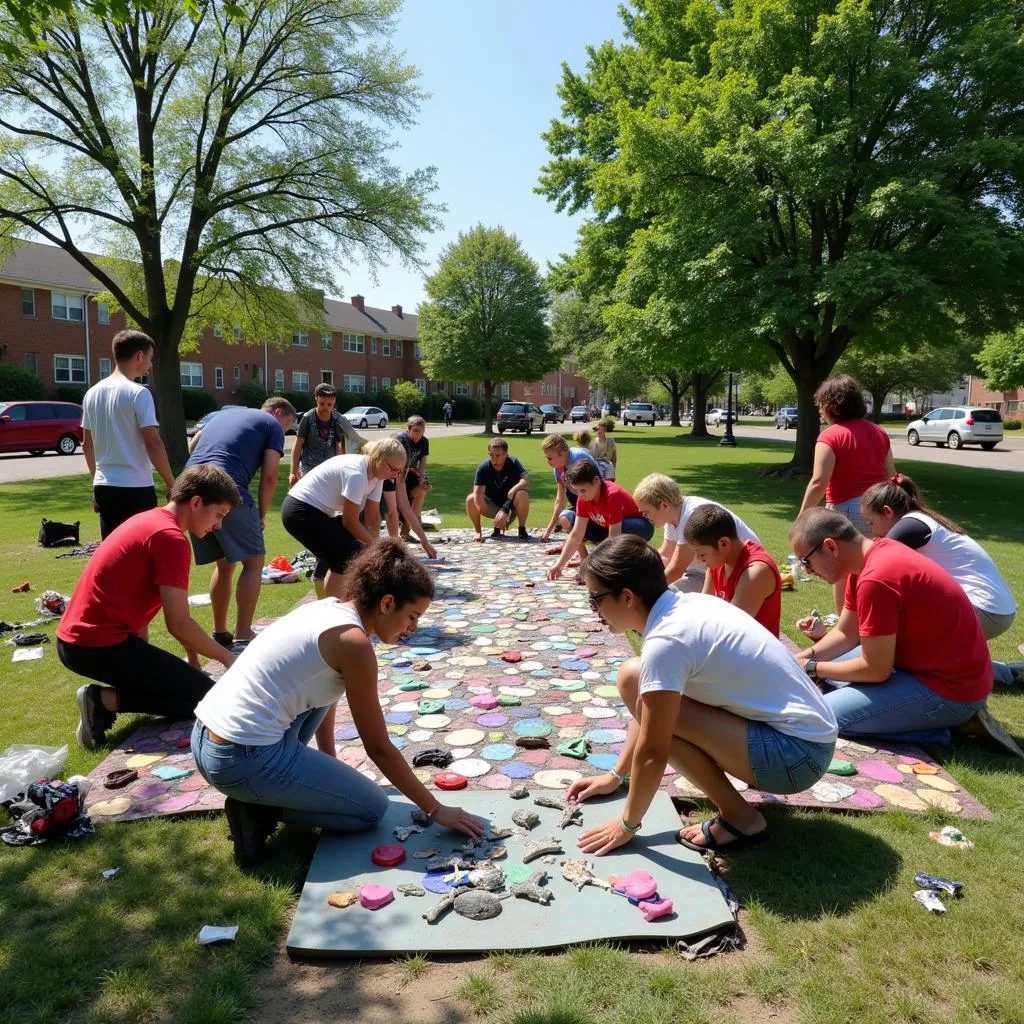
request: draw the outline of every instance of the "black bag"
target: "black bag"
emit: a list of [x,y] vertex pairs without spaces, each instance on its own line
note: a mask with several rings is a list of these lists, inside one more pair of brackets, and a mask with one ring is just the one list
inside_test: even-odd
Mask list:
[[38,532],[38,542],[42,547],[69,546],[77,546],[79,542],[79,535],[80,521],[70,524],[53,521],[43,518]]

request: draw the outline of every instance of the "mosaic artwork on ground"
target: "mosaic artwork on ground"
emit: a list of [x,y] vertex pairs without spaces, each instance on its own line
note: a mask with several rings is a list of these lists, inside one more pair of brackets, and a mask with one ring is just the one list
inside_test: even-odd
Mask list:
[[[614,687],[617,666],[632,653],[625,638],[607,633],[588,606],[584,589],[567,577],[551,584],[544,575],[548,562],[538,545],[510,541],[446,545],[442,561],[427,563],[436,571],[437,597],[416,632],[399,645],[378,644],[379,696],[390,735],[428,787],[441,771],[464,776],[470,789],[500,791],[521,784],[536,790],[562,790],[580,776],[612,769],[625,737],[629,716]],[[924,752],[912,747],[840,740],[830,772],[809,791],[783,796],[764,793],[733,779],[750,802],[862,810],[901,809],[923,812],[934,806],[963,818],[990,818],[990,813]],[[157,719],[139,729],[89,775],[96,781],[86,807],[100,821],[205,811],[223,806],[223,797],[198,776],[187,743],[192,723]],[[344,701],[339,702],[337,720],[338,757],[373,780],[385,782],[362,748]],[[673,796],[698,797],[701,793],[669,766],[662,787]],[[139,777],[116,789],[105,788],[112,772],[137,770]]]

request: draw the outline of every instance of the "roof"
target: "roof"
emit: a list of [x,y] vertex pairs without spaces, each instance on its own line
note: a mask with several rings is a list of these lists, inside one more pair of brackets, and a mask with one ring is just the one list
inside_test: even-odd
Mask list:
[[[96,294],[104,290],[103,286],[66,251],[56,246],[17,239],[14,252],[0,267],[0,280],[20,285],[64,289],[76,293]],[[328,325],[335,330],[385,335],[413,340],[418,336],[417,317],[413,314],[406,314],[401,317],[388,310],[365,306],[363,313],[350,303],[334,299],[325,299],[324,304]],[[85,253],[93,259],[102,259],[98,254]]]

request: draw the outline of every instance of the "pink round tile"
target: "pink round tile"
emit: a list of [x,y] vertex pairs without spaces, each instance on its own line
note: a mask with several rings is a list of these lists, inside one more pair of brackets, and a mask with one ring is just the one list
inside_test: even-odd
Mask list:
[[198,794],[194,793],[182,793],[156,804],[156,809],[161,813],[174,813],[182,811],[195,804],[198,799]]
[[510,777],[500,774],[493,774],[487,776],[481,780],[486,788],[494,790],[506,790],[511,787],[512,781]]
[[530,764],[546,764],[551,756],[551,750],[541,750],[525,750],[517,759]]
[[559,716],[554,719],[554,724],[559,727],[582,727],[588,723],[588,719],[581,715],[573,714],[568,714]]

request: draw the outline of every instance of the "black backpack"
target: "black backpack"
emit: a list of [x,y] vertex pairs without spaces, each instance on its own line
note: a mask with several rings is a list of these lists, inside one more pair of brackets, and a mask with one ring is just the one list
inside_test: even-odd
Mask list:
[[38,535],[38,542],[42,547],[71,546],[77,546],[79,542],[79,535],[80,521],[71,524],[54,521],[42,518]]

